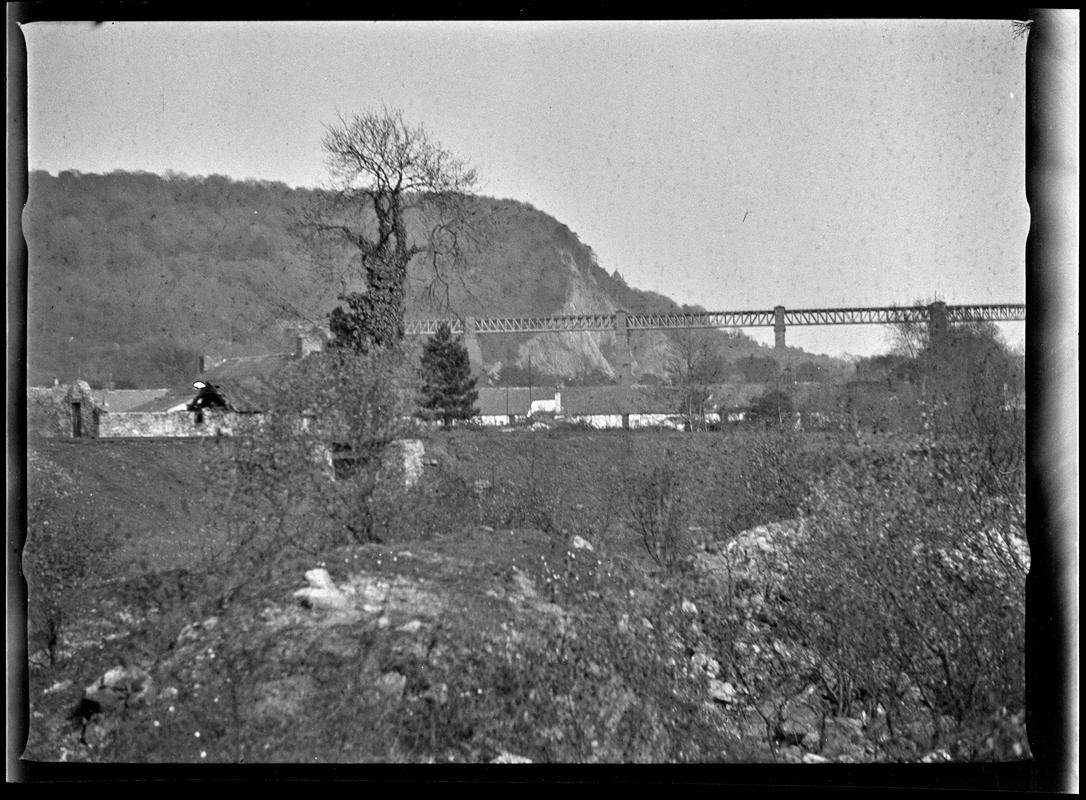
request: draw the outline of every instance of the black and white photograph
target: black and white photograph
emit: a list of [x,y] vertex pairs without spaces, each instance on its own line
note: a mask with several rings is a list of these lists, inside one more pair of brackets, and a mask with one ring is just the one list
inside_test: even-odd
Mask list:
[[[1077,381],[1078,11],[1019,18],[369,21],[7,20],[25,55],[25,175],[8,179],[10,282],[26,316],[9,333],[9,492],[9,674],[18,660],[25,720],[7,761],[40,766],[168,765],[171,769],[315,765],[472,765],[509,777],[539,765],[708,765],[780,768],[799,784],[870,767],[1057,767],[1057,790],[1076,792],[1077,710],[1077,595]],[[1070,85],[1076,100],[1053,125],[1037,125],[1031,92],[1062,96]],[[1055,372],[1076,389],[1062,403],[1043,384]],[[11,624],[12,574],[25,598],[20,624]],[[1066,159],[1043,137],[1075,130]]]

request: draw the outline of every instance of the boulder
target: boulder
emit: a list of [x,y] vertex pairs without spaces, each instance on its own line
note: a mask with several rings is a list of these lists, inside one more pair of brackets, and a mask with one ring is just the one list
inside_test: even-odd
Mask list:
[[349,603],[349,598],[347,594],[335,585],[326,569],[321,568],[317,568],[306,571],[305,576],[310,586],[296,591],[292,594],[306,607],[338,610],[346,608]]
[[736,703],[738,700],[738,694],[734,686],[729,682],[725,682],[714,678],[710,680],[709,691],[711,697],[716,701],[729,705]]
[[572,540],[572,548],[587,550],[591,552],[595,550],[589,542],[579,535],[575,535]]
[[153,682],[149,673],[137,667],[128,667],[118,666],[109,670],[96,681],[85,688],[83,698],[83,705],[93,710],[106,712],[130,706],[143,701],[149,696],[153,688]]
[[307,571],[304,576],[313,588],[334,590],[338,590],[336,586],[327,570],[323,568],[316,568]]

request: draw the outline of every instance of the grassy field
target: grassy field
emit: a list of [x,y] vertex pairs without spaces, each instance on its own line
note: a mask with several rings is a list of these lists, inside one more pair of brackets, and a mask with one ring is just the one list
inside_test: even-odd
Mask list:
[[[473,762],[521,758],[535,762],[915,760],[937,752],[964,760],[1027,754],[1017,709],[963,709],[953,728],[917,701],[872,695],[871,651],[856,650],[849,679],[827,675],[846,666],[814,646],[823,629],[795,627],[810,622],[788,583],[817,588],[847,573],[849,552],[796,551],[796,518],[815,508],[852,542],[852,514],[836,498],[859,504],[866,520],[921,517],[913,497],[893,488],[913,480],[906,441],[888,438],[860,443],[825,434],[485,430],[431,433],[425,440],[425,471],[417,487],[375,496],[369,541],[344,538],[311,545],[307,524],[318,521],[320,506],[299,512],[256,563],[222,559],[238,533],[215,512],[215,463],[231,457],[230,441],[38,441],[28,449],[31,541],[69,571],[30,559],[30,606],[56,630],[31,619],[31,759],[80,761]],[[134,671],[125,689],[91,690],[90,684],[113,668]],[[876,551],[865,568],[876,573],[895,561]],[[987,642],[987,627],[965,632]],[[904,684],[901,698],[920,690]]]
[[49,439],[32,443],[28,449],[27,500],[32,507],[36,499],[49,504],[50,512],[60,518],[82,517],[92,531],[109,531],[116,534],[102,579],[121,577],[141,571],[186,567],[199,554],[207,528],[201,456],[214,444],[203,440],[71,440]]
[[[208,479],[202,466],[219,445],[209,440],[70,440],[48,439],[32,443],[28,450],[28,495],[31,505],[37,497],[49,501],[51,513],[59,517],[82,516],[92,530],[117,532],[105,579],[192,566],[214,539],[206,493]],[[728,494],[749,459],[746,436],[703,433],[601,431],[597,432],[504,432],[497,429],[465,432],[435,432],[424,442],[431,471],[437,466],[470,482],[485,481],[496,487],[505,482],[523,484],[531,478],[552,491],[567,506],[586,505],[598,510],[611,497],[619,499],[623,476],[669,452],[686,471],[693,506],[704,513],[690,524],[710,524],[704,517],[717,497]],[[798,440],[800,447],[814,458],[837,445],[828,435],[810,434]],[[752,523],[774,521],[769,517]]]

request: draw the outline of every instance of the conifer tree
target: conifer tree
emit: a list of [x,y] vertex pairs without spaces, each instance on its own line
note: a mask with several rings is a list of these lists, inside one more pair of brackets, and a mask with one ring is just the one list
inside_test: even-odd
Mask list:
[[421,371],[422,385],[420,403],[421,417],[434,420],[440,419],[447,428],[455,419],[469,419],[479,414],[475,404],[477,399],[476,380],[472,375],[467,349],[459,339],[454,339],[448,326],[443,323],[425,345],[421,360]]

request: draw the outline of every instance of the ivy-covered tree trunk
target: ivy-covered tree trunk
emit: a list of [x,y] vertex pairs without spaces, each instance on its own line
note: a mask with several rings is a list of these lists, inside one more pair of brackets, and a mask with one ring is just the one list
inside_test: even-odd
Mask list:
[[[381,112],[353,116],[328,127],[323,145],[331,171],[334,190],[327,198],[327,205],[313,208],[300,227],[309,235],[328,238],[357,251],[366,287],[363,292],[349,292],[338,296],[346,305],[335,308],[329,318],[335,346],[363,352],[396,345],[403,337],[406,306],[406,282],[409,264],[420,254],[429,254],[438,278],[440,262],[460,263],[463,236],[469,227],[463,213],[463,200],[476,185],[476,172],[432,140],[423,128],[406,126],[399,111],[385,109]],[[407,216],[427,229],[412,235]]]

